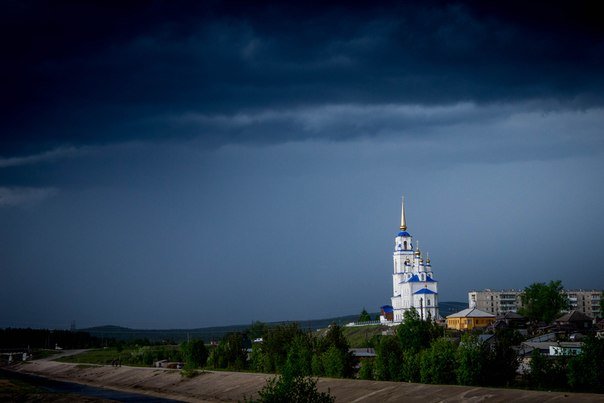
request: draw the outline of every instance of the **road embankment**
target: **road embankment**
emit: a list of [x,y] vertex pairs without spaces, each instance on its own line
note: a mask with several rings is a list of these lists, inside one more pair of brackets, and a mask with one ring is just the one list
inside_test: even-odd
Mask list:
[[[34,361],[13,366],[13,370],[60,380],[171,399],[192,402],[232,402],[242,401],[244,396],[255,396],[271,375],[250,373],[208,371],[192,378],[183,378],[179,371],[156,368],[120,367],[73,364],[50,361]],[[421,402],[456,402],[473,401],[506,402],[510,401],[537,402],[559,401],[574,402],[604,402],[604,395],[489,388],[470,387],[446,385],[431,385],[390,382],[320,378],[318,384],[319,391],[329,390],[339,402],[386,402],[390,401]]]

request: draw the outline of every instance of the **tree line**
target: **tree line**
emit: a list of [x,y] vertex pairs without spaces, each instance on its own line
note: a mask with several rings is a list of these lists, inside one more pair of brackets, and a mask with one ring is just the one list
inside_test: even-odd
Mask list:
[[518,364],[516,351],[512,347],[520,342],[521,338],[516,332],[507,330],[499,332],[493,344],[482,343],[476,334],[465,334],[459,344],[444,335],[444,329],[433,322],[422,320],[414,308],[404,312],[404,321],[396,330],[396,334],[392,336],[380,336],[376,342],[376,358],[374,362],[364,361],[358,376],[363,379],[414,382],[433,384],[449,384],[491,386],[509,386],[513,384]]
[[540,354],[538,349],[533,351],[527,372],[524,376],[519,376],[517,372],[520,362],[517,347],[524,339],[515,329],[503,329],[495,332],[492,343],[483,342],[476,333],[465,333],[459,342],[442,334],[444,330],[432,322],[421,320],[416,310],[412,309],[404,313],[404,322],[398,326],[395,336],[380,336],[373,341],[376,345],[376,361],[363,361],[358,378],[391,381],[417,382],[429,384],[452,384],[474,386],[513,387],[526,387],[534,389],[604,392],[604,341],[591,337],[585,340],[581,354],[549,357]]
[[57,330],[22,328],[6,328],[0,330],[0,346],[3,348],[14,348],[25,349],[40,348],[53,349],[57,346],[71,349],[100,347],[102,343],[102,339],[92,336],[86,332],[79,331]]
[[[278,373],[293,377],[304,376],[351,377],[354,373],[354,359],[341,327],[335,324],[330,325],[324,335],[320,337],[301,329],[297,323],[286,324],[270,327],[259,323],[255,323],[249,333],[232,333],[223,338],[218,345],[210,349],[207,363],[207,367],[215,369],[250,370],[267,373]],[[263,342],[251,343],[251,353],[247,357],[246,344],[255,338],[260,335]]]

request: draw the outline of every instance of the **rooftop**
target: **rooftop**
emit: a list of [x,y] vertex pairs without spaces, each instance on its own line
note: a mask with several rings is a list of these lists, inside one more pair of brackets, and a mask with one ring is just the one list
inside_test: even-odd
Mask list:
[[475,308],[468,308],[446,317],[449,318],[453,318],[470,317],[475,318],[473,317],[495,318],[495,315],[494,315],[490,313],[479,310]]
[[556,319],[556,322],[577,322],[590,321],[593,319],[592,318],[581,312],[576,310],[571,310],[571,311],[563,315]]

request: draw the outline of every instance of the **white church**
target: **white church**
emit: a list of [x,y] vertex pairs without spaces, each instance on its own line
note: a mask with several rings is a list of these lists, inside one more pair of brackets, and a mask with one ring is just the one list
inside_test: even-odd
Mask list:
[[429,257],[424,258],[418,244],[414,247],[412,236],[407,230],[405,214],[404,198],[402,200],[400,231],[395,238],[395,246],[393,256],[393,294],[391,298],[391,305],[382,306],[381,322],[402,323],[404,312],[414,307],[422,319],[440,319],[438,311],[438,283],[434,278]]

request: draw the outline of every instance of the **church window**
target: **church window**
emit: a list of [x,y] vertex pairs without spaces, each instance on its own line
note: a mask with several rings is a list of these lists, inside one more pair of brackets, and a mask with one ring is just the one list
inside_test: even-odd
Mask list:
[[407,250],[407,241],[404,241],[404,250]]

